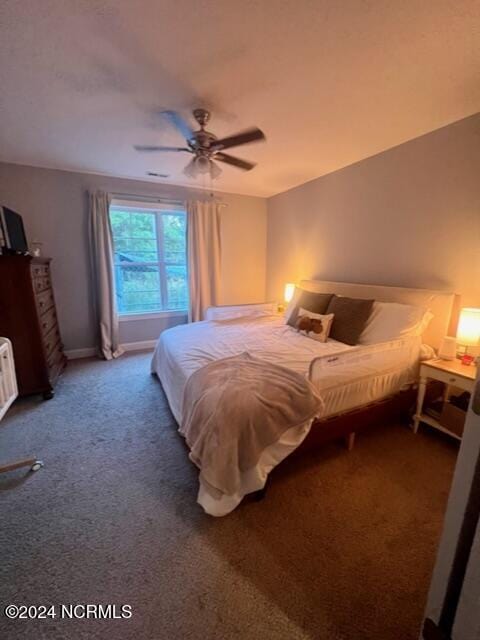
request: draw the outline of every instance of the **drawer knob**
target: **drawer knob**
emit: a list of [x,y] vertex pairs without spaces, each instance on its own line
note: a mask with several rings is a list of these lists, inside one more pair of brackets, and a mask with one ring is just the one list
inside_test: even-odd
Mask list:
[[449,382],[452,383],[456,382],[456,379],[457,378],[453,377],[449,379]]

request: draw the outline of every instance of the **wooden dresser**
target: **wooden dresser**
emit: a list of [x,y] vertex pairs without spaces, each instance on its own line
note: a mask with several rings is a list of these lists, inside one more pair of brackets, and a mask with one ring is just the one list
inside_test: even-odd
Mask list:
[[49,258],[35,258],[30,256],[0,255],[0,336],[7,337],[12,341],[17,379],[20,395],[42,393],[44,398],[49,399],[53,397],[53,390],[57,379],[65,367],[66,362],[58,324],[51,278]]

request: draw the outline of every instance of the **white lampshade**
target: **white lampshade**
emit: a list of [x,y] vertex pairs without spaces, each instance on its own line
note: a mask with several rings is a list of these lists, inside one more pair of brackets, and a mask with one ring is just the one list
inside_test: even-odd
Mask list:
[[206,156],[195,156],[186,166],[183,171],[184,174],[189,177],[195,179],[203,175],[209,174],[212,179],[218,178],[222,172],[222,171],[218,165]]
[[292,299],[294,295],[295,289],[295,284],[293,283],[287,283],[285,284],[284,293],[284,302],[289,303]]
[[480,308],[464,308],[461,310],[457,333],[457,341],[460,345],[473,346],[479,345],[480,341]]

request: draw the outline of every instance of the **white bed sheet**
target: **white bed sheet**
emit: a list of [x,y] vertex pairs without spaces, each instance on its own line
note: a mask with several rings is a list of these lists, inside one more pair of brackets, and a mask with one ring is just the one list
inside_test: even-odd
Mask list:
[[[183,394],[187,379],[196,370],[214,360],[239,354],[246,351],[257,357],[292,369],[303,375],[310,375],[310,379],[321,392],[325,403],[324,417],[335,415],[393,394],[415,379],[419,357],[420,342],[418,338],[405,338],[375,345],[352,347],[333,340],[321,343],[302,335],[289,326],[278,315],[249,319],[245,318],[224,322],[209,321],[177,326],[162,333],[157,344],[152,362],[152,369],[161,381],[175,419],[181,423]],[[346,354],[341,358],[335,358],[340,352]]]
[[233,356],[247,351],[253,356],[290,368],[304,375],[308,374],[310,364],[315,357],[338,353],[353,348],[330,339],[327,343],[321,343],[300,334],[284,323],[283,317],[275,316],[236,319],[229,321],[206,321],[185,325],[180,325],[163,332],[158,341],[152,361],[152,369],[158,376],[161,381],[172,411],[177,422],[181,423],[183,394],[187,379],[194,371],[207,364],[218,359]]
[[[321,393],[326,405],[321,417],[329,417],[389,396],[416,380],[421,344],[420,338],[406,338],[371,346],[353,347],[331,340],[326,343],[320,343],[297,332],[276,315],[223,321],[208,321],[174,327],[162,333],[157,344],[152,361],[152,369],[159,377],[176,421],[181,424],[184,388],[189,376],[196,370],[212,361],[247,351],[255,356],[292,369],[310,378]],[[310,424],[290,430],[276,443],[266,449],[255,468],[244,474],[241,493],[215,500],[200,484],[198,501],[207,513],[220,517],[233,510],[246,494],[263,488],[269,472],[301,443],[310,430]]]

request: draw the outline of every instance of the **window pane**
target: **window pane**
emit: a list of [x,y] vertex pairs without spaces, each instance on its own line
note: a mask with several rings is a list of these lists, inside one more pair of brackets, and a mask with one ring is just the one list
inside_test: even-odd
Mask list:
[[136,211],[132,212],[128,211],[123,211],[112,208],[110,216],[114,241],[114,258],[116,263],[125,262],[158,262],[157,238],[156,233],[155,214],[151,213]]
[[167,292],[168,302],[168,309],[180,309],[184,310],[188,308],[188,294],[187,271],[186,266],[176,266],[170,265],[166,267]]
[[163,226],[164,246],[164,259],[166,264],[180,264],[185,265],[186,261],[186,216],[172,213],[162,213]]
[[138,204],[130,206],[113,205],[110,210],[110,216],[114,245],[114,256],[117,309],[120,314],[152,312],[167,310],[188,309],[188,292],[186,258],[186,215],[182,212],[163,210],[144,209]]
[[123,265],[115,265],[115,278],[118,313],[131,313],[153,311],[158,311],[162,310],[161,296],[160,291],[160,278],[158,266],[142,265]]

